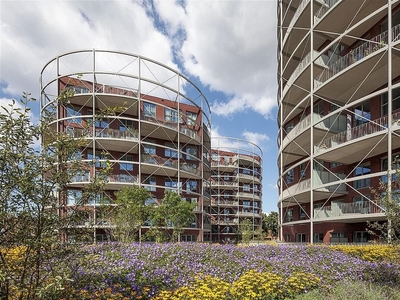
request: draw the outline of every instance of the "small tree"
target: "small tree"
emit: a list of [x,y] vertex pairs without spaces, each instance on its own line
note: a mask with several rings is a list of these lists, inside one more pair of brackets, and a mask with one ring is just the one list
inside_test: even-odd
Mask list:
[[378,189],[371,189],[371,191],[375,196],[375,205],[380,206],[384,210],[387,220],[386,222],[368,222],[368,227],[367,229],[370,234],[376,235],[383,241],[392,244],[400,244],[400,169],[397,167],[400,166],[400,162],[398,157],[396,157],[393,164],[396,170],[396,174],[391,179],[390,185],[381,181],[379,185]]
[[111,222],[115,227],[112,231],[113,237],[122,242],[130,242],[135,241],[138,234],[139,234],[139,241],[141,241],[141,229],[143,225],[150,217],[153,206],[147,206],[146,201],[151,195],[147,189],[132,185],[134,186],[125,187],[116,193],[115,203],[118,206],[111,212]]
[[[57,111],[58,103],[65,100],[71,95],[64,91],[43,113],[40,124],[31,123],[29,104],[36,99],[29,98],[29,94],[25,93],[19,102],[13,100],[10,105],[0,108],[0,263],[0,294],[9,296],[13,299],[19,299],[54,298],[57,291],[53,289],[50,296],[48,286],[54,287],[53,281],[58,278],[57,286],[61,286],[65,279],[64,274],[60,274],[52,260],[56,258],[60,261],[64,258],[65,247],[60,247],[60,237],[74,222],[76,209],[63,214],[59,213],[65,209],[59,200],[66,196],[66,188],[75,175],[85,171],[86,167],[75,154],[85,145],[85,141],[71,137],[67,134],[54,131],[50,123],[54,120],[52,114]],[[105,181],[96,178],[82,193],[81,204],[85,204],[94,194],[100,192]],[[42,145],[40,151],[36,145],[41,139]]]
[[[170,236],[170,240],[175,241],[180,241],[180,236],[184,231],[184,227],[195,221],[195,215],[192,210],[195,208],[195,204],[183,200],[178,193],[170,191],[166,191],[163,199],[161,204],[156,208],[155,208],[152,220],[152,224],[156,227],[151,229],[154,233],[154,230],[158,231],[162,230],[165,234]],[[172,227],[172,235],[170,235],[170,230],[169,232],[168,227]]]
[[243,220],[242,220],[239,225],[239,233],[241,237],[241,241],[244,243],[248,244],[252,238],[254,233],[254,229],[251,220],[247,219]]
[[269,230],[273,236],[278,236],[278,213],[273,211],[268,214],[266,214],[264,213],[262,217],[262,228],[265,234],[268,235]]

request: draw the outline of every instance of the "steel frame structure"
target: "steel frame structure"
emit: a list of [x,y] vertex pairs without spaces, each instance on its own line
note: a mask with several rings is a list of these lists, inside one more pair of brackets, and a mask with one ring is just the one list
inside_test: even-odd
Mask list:
[[251,142],[240,139],[229,137],[212,137],[211,172],[211,205],[212,235],[213,241],[224,242],[237,242],[243,221],[250,220],[251,228],[253,232],[252,238],[256,238],[257,232],[261,232],[262,220],[262,151],[260,147]]
[[[82,161],[93,164],[86,174],[76,174],[69,186],[72,192],[64,199],[60,199],[60,207],[66,209],[75,205],[74,197],[78,197],[81,189],[88,184],[105,161],[111,162],[113,171],[107,180],[106,193],[99,196],[109,198],[106,202],[108,207],[112,207],[113,193],[125,186],[134,185],[147,188],[154,197],[150,202],[160,203],[165,190],[174,190],[189,201],[196,201],[196,222],[186,229],[182,240],[206,241],[211,239],[211,221],[209,213],[210,193],[211,113],[209,103],[199,88],[185,76],[169,67],[151,59],[126,52],[93,49],[68,52],[54,58],[45,65],[40,74],[41,113],[49,112],[55,116],[51,127],[58,132],[67,132],[73,137],[86,139],[87,144],[81,150]],[[105,223],[104,200],[101,206],[96,199],[86,208],[87,213],[78,226],[93,228],[93,236],[99,240],[107,238],[106,231],[112,224]],[[74,94],[66,102],[55,102],[65,88],[74,90]],[[114,109],[112,113],[106,109]]]
[[279,193],[278,205],[279,211],[280,240],[288,242],[323,242],[327,243],[346,242],[366,242],[374,237],[365,233],[366,221],[386,221],[384,208],[370,189],[377,189],[382,181],[390,187],[396,168],[392,163],[395,157],[400,151],[399,103],[400,89],[400,17],[398,0],[280,0],[277,7],[278,23],[278,117],[279,177],[278,181]]

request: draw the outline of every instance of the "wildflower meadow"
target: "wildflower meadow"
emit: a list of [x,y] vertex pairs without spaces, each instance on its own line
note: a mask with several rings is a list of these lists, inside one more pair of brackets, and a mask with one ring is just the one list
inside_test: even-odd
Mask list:
[[[400,286],[400,273],[399,266],[400,248],[388,246],[364,246],[365,251],[361,251],[359,246],[343,246],[337,247],[302,245],[271,245],[243,246],[191,243],[141,244],[104,243],[95,245],[85,246],[68,253],[66,259],[51,262],[58,269],[59,277],[48,280],[48,284],[53,288],[53,298],[56,294],[58,299],[151,299],[155,300],[168,299],[290,299],[315,291],[328,291],[343,282],[358,282],[390,287],[396,289]],[[383,255],[378,253],[386,253],[389,259],[385,260]]]

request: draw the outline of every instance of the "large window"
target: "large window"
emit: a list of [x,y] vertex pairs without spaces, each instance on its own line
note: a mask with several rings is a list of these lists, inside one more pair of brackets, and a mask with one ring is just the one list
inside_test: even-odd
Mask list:
[[197,182],[194,180],[190,180],[186,182],[186,190],[189,191],[193,192],[197,192]]
[[295,170],[291,169],[286,173],[286,183],[289,184],[293,182],[294,180],[294,171]]
[[250,192],[250,184],[243,184],[243,191],[246,192]]
[[156,178],[154,177],[149,177],[145,179],[143,183],[146,184],[145,188],[149,191],[155,192],[156,190]]
[[[66,111],[67,117],[71,119],[68,119],[67,121],[68,123],[79,124],[81,123],[81,117],[80,119],[81,113],[81,112],[77,107],[71,106],[67,106]],[[74,117],[76,118],[71,118]]]
[[[147,144],[143,144],[143,153],[146,154],[152,155],[156,155],[156,146],[154,145]],[[155,141],[151,140],[147,140],[147,142],[151,143],[155,143]]]
[[80,190],[69,189],[68,191],[67,189],[67,199],[66,204],[69,205],[73,206],[78,204],[79,203],[80,203],[82,196],[82,191]]
[[182,184],[182,183],[177,181],[176,179],[172,179],[168,178],[169,179],[165,179],[165,187],[167,187],[167,189],[165,190],[172,191],[177,191],[178,187],[180,192]]
[[[370,165],[368,164],[364,164],[366,165],[358,166],[354,172],[354,177],[366,175],[371,173]],[[354,181],[354,188],[357,189],[365,188],[370,186],[370,178],[366,178],[362,179]]]
[[[168,148],[165,148],[164,153],[165,157],[177,158],[178,156],[178,151],[172,149],[177,149],[177,145],[173,143],[169,142],[166,142],[165,145]],[[180,158],[182,158],[182,154],[180,152]]]
[[196,146],[186,146],[186,159],[196,159],[197,157],[197,150]]
[[[397,89],[393,89],[392,92],[392,111],[394,111],[400,108],[400,90],[399,88]],[[384,116],[388,114],[388,96],[387,92],[381,96],[382,110],[382,114],[380,115]]]
[[286,222],[292,222],[293,220],[293,209],[287,209],[285,214],[285,218]]
[[156,116],[156,105],[151,103],[145,102],[143,104],[144,116],[149,117],[155,118]]
[[124,131],[129,131],[133,132],[134,129],[133,120],[121,119],[118,121],[120,122],[119,126],[119,130]]
[[172,122],[176,122],[174,123],[181,122],[182,122],[181,112],[179,112],[179,115],[177,111],[169,108],[164,108],[164,117],[165,121]]
[[96,150],[94,155],[92,149],[88,149],[90,150],[87,150],[87,159],[92,160],[97,168],[105,168],[106,166],[106,155],[104,152],[97,150]]
[[353,126],[355,127],[361,125],[370,121],[371,119],[370,102],[369,100],[365,102],[354,108],[354,117]]
[[189,111],[186,111],[186,124],[189,125],[196,125],[197,114]]
[[127,154],[122,156],[121,155],[120,160],[121,162],[119,163],[120,169],[121,170],[129,171],[133,171],[133,163],[130,162],[133,162],[133,155]]

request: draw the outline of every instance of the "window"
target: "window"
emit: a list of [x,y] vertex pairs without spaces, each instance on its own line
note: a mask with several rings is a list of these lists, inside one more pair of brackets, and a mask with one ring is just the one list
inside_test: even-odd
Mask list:
[[322,243],[323,241],[323,233],[314,233],[313,238],[313,242],[318,243]]
[[299,218],[300,220],[304,220],[306,219],[306,215],[305,208],[303,207],[299,207]]
[[155,205],[156,203],[156,198],[154,197],[150,197],[152,198],[148,198],[145,200],[145,204],[146,206]]
[[285,242],[291,242],[291,238],[290,234],[285,234],[284,237]]
[[[392,92],[392,111],[394,111],[400,108],[400,90],[399,88],[397,89],[393,89]],[[382,108],[381,111],[381,115],[384,116],[388,114],[388,96],[387,92],[384,94],[382,94],[381,99],[381,104]]]
[[[120,170],[131,171],[133,171],[133,163],[120,162],[119,164]],[[127,154],[120,157],[120,161],[126,161],[133,162],[133,155]]]
[[230,196],[229,192],[224,192],[224,198],[229,198]]
[[225,181],[229,181],[230,179],[230,178],[229,174],[224,174],[224,179]]
[[293,220],[293,209],[287,209],[285,214],[285,218],[286,222],[292,222]]
[[178,121],[181,122],[182,122],[181,112],[180,112],[178,117],[178,111],[168,108],[164,108],[164,117],[165,121],[173,122],[177,123]]
[[[165,157],[169,157],[176,158],[178,157],[178,151],[176,150],[171,150],[173,149],[177,149],[177,145],[173,143],[169,142],[167,142],[166,141],[165,146],[169,148],[165,148],[164,150],[164,153]],[[180,158],[182,158],[182,153],[180,153]]]
[[258,167],[254,167],[254,168],[253,172],[254,176],[258,177],[260,175],[259,172],[259,168]]
[[361,125],[370,121],[371,119],[370,105],[370,101],[369,100],[367,101],[356,107],[355,107],[354,111],[354,115],[353,126],[355,127]]
[[[67,106],[66,111],[67,118],[71,118],[66,121],[69,123],[79,124],[81,123],[81,119],[79,116],[81,116],[81,112],[77,107],[71,106]],[[78,117],[80,118],[72,118],[73,117]]]
[[292,122],[291,122],[285,126],[286,133],[288,134],[294,127],[294,123]]
[[247,168],[243,169],[242,173],[243,171],[243,175],[244,174],[250,175],[251,174],[251,170]]
[[286,173],[286,183],[289,184],[293,182],[294,178],[294,171],[295,170],[291,169]]
[[254,185],[253,188],[255,193],[256,193],[260,190],[259,189],[258,185]]
[[302,163],[299,167],[299,170],[300,178],[302,178],[306,177],[306,163]]
[[339,166],[342,165],[341,163],[337,162],[331,162],[330,164],[330,168],[334,168]]
[[[155,145],[143,144],[143,150],[144,154],[155,155],[156,155],[156,147]],[[155,141],[151,140],[147,140],[147,142],[151,143],[155,143]]]
[[[369,164],[365,164],[367,165],[358,166],[354,172],[354,177],[366,175],[371,173],[370,165]],[[366,178],[362,179],[354,181],[354,188],[357,189],[365,188],[370,186],[370,178]]]
[[66,88],[74,91],[75,94],[79,94],[88,93],[90,92],[88,88],[87,87],[75,86],[71,86],[67,85]]
[[143,104],[144,116],[149,117],[155,118],[156,116],[156,105],[151,103],[145,102],[143,102]]
[[193,192],[197,192],[197,182],[194,180],[190,180],[186,182],[186,190],[189,191]]
[[190,126],[192,125],[196,125],[197,115],[196,113],[188,111],[186,111],[186,124]]
[[243,201],[243,207],[250,207],[250,201]]
[[197,148],[194,146],[186,146],[186,159],[192,159],[192,160],[197,158]]
[[93,156],[93,151],[94,150],[90,149],[88,150],[87,151],[87,159],[91,160],[95,163],[95,167],[100,168],[105,168],[106,166],[106,162],[105,160],[107,159],[105,153],[101,151],[96,150],[94,155]]
[[154,177],[149,177],[145,179],[143,183],[147,185],[147,186],[144,187],[149,191],[155,192],[156,190],[156,178]]
[[369,232],[363,231],[355,231],[353,234],[353,242],[356,243],[367,243],[369,241],[370,237],[368,233]]
[[130,131],[132,132],[134,130],[133,121],[134,120],[120,119],[119,122],[120,122],[119,126],[119,130],[122,131]]
[[67,189],[67,202],[66,204],[70,206],[76,205],[81,202],[80,201],[82,197],[82,191],[80,190],[69,189],[68,191]]
[[[95,127],[106,128],[108,128],[110,123],[109,118],[98,116],[101,114],[96,110],[94,117],[94,123]],[[93,115],[93,110],[91,109],[87,109],[87,114],[89,115]],[[90,121],[92,121],[91,119]]]
[[306,241],[306,234],[304,233],[297,233],[296,236],[296,242],[305,243]]
[[246,192],[250,192],[250,184],[243,184],[243,191]]
[[168,178],[169,179],[165,179],[165,187],[167,187],[167,189],[165,190],[172,191],[177,191],[177,190],[179,186],[179,191],[183,183],[177,181],[176,179],[172,179]]

